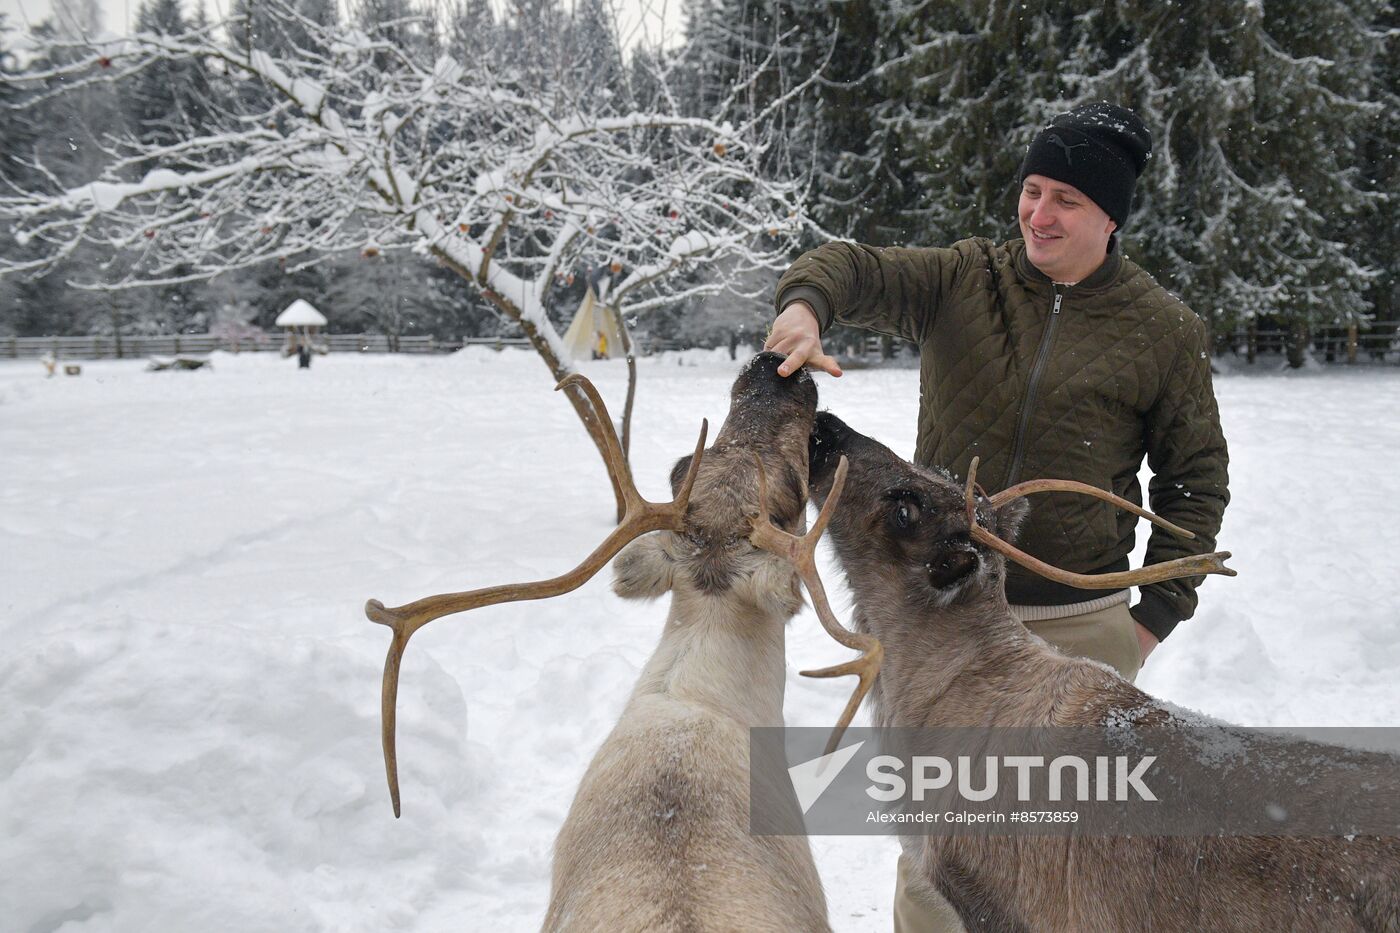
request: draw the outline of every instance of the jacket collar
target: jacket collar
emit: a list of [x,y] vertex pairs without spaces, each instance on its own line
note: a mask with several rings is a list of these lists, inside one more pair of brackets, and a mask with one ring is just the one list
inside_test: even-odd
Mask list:
[[[1103,263],[1088,277],[1072,287],[1076,294],[1088,294],[1102,291],[1116,283],[1122,271],[1123,261],[1121,251],[1118,245],[1118,238],[1115,236],[1110,239],[1108,252]],[[1048,286],[1053,285],[1052,280],[1031,263],[1026,253],[1024,240],[1019,238],[1007,244],[1013,249],[1015,257],[1015,266],[1019,275],[1026,281]]]

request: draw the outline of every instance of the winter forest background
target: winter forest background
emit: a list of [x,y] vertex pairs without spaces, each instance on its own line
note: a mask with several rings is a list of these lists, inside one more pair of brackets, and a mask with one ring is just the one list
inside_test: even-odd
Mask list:
[[776,272],[799,251],[835,235],[877,244],[944,244],[968,235],[1014,236],[1015,170],[1030,135],[1052,115],[1082,100],[1106,97],[1138,110],[1157,140],[1125,237],[1126,250],[1207,319],[1222,349],[1244,325],[1290,330],[1301,347],[1309,328],[1399,320],[1400,13],[1384,0],[1029,2],[929,0],[685,0],[683,40],[666,47],[624,42],[606,0],[453,0],[430,5],[390,0],[234,0],[223,23],[196,1],[142,0],[131,38],[99,33],[94,0],[67,0],[56,16],[23,31],[11,19],[0,37],[0,272],[0,336],[224,332],[266,328],[294,297],[319,297],[333,331],[457,337],[519,334],[537,315],[564,326],[590,281],[607,290],[633,327],[647,336],[710,346],[763,333]]

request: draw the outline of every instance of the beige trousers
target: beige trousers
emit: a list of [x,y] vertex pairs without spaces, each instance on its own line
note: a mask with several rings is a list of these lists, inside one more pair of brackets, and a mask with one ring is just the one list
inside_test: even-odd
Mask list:
[[[1124,602],[1095,612],[1051,620],[1025,622],[1027,628],[1069,655],[1089,658],[1109,664],[1131,682],[1141,668],[1141,657],[1135,623],[1128,610],[1128,604]],[[964,933],[964,928],[952,906],[936,893],[914,895],[909,889],[907,860],[902,854],[899,858],[893,916],[895,933]]]

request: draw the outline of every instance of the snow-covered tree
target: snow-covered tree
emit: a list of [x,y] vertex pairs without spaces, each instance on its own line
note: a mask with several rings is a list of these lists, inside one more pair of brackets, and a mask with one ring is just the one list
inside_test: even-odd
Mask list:
[[1357,240],[1384,203],[1365,176],[1363,144],[1387,113],[1377,69],[1386,34],[1376,21],[1389,6],[1379,0],[1229,0],[1207,7],[1157,0],[1053,3],[1046,0],[903,0],[883,5],[873,76],[881,88],[874,133],[838,170],[837,188],[869,191],[867,236],[877,242],[944,243],[973,234],[1002,238],[1015,233],[1016,171],[1029,138],[1052,114],[1103,97],[1135,108],[1153,131],[1157,150],[1139,186],[1136,210],[1123,233],[1129,251],[1220,330],[1255,315],[1298,324],[1355,320],[1366,312],[1377,274]]
[[448,54],[458,61],[488,66],[495,61],[499,47],[500,29],[491,0],[457,0],[449,10],[446,32]]
[[[121,97],[133,131],[141,142],[154,147],[162,147],[188,137],[201,135],[213,125],[210,110],[215,104],[211,83],[204,62],[199,60],[178,61],[168,60],[155,63],[135,74],[123,84]],[[138,31],[167,36],[181,36],[194,25],[187,20],[178,0],[144,0],[138,7],[136,25]]]
[[[18,63],[10,58],[8,72],[0,76],[0,153],[0,190],[21,190],[41,184],[73,185],[101,170],[106,161],[105,141],[126,132],[126,115],[117,81],[91,83],[76,81],[72,86],[58,77],[42,82],[21,81]],[[95,327],[107,328],[114,319],[126,325],[131,318],[129,302],[122,302],[118,314],[88,294],[76,293],[64,283],[79,269],[93,270],[101,261],[105,250],[91,242],[72,251],[63,261],[35,275],[15,278],[0,288],[7,324],[19,335],[86,333]],[[55,20],[39,23],[21,46],[30,70],[51,71],[74,65],[74,53],[63,45],[63,30]],[[36,244],[23,244],[6,235],[0,243],[0,253],[11,261],[24,262],[42,258],[43,250]],[[91,71],[104,71],[98,63]]]
[[274,7],[261,0],[233,0],[226,25],[228,38],[234,46],[245,50],[258,49],[277,57],[303,53],[323,54],[328,50],[320,43],[325,31],[338,21],[339,15],[336,0],[286,0],[281,7]]
[[[1161,278],[1219,330],[1259,316],[1295,327],[1357,321],[1370,310],[1365,296],[1377,274],[1356,246],[1364,219],[1382,206],[1358,175],[1364,158],[1358,144],[1382,113],[1372,73],[1381,46],[1371,27],[1376,4],[1361,0],[1283,0],[1265,5],[1249,0],[1231,0],[1214,5],[1206,15],[1148,3],[1120,5],[1116,17],[1089,13],[1082,17],[1099,53],[1085,56],[1085,70],[1073,80],[1072,92],[1084,97],[1111,96],[1131,103],[1149,123],[1156,138],[1153,162],[1140,187],[1141,220],[1128,229],[1131,243]],[[1132,49],[1117,57],[1109,51],[1129,36]]]
[[885,11],[879,81],[885,93],[877,115],[879,150],[870,157],[901,188],[900,204],[891,204],[881,225],[893,235],[929,245],[941,245],[973,234],[1001,238],[1014,232],[1015,175],[1029,137],[1054,113],[1074,103],[1060,75],[1083,72],[1075,54],[1074,7],[1089,7],[1089,3],[1056,3],[1045,0],[994,0],[988,3],[935,0],[931,4],[895,3]]
[[[61,82],[73,89],[168,62],[206,61],[214,68],[255,76],[279,98],[264,112],[234,114],[205,134],[156,147],[129,136],[109,144],[106,164],[78,185],[51,179],[0,196],[0,217],[22,240],[43,249],[38,260],[0,259],[0,275],[39,271],[88,243],[104,243],[129,258],[122,280],[88,283],[110,287],[204,278],[272,260],[293,269],[346,249],[412,248],[444,264],[519,326],[556,379],[572,368],[548,312],[552,288],[577,269],[610,268],[616,279],[608,300],[628,317],[700,292],[723,288],[723,282],[685,280],[679,274],[703,261],[779,269],[804,220],[800,182],[769,180],[758,167],[780,142],[762,116],[740,123],[722,111],[695,117],[664,106],[644,112],[613,105],[627,94],[581,99],[562,87],[516,88],[491,71],[444,56],[420,61],[353,28],[313,26],[301,21],[330,52],[326,57],[231,47],[207,32],[173,36],[143,33],[104,45],[65,46],[73,59],[50,55],[51,66],[22,74],[21,83]],[[570,390],[568,397],[598,444],[600,428],[584,395]],[[294,17],[296,11],[267,0],[261,8]],[[133,168],[153,162],[165,166],[132,178]]]

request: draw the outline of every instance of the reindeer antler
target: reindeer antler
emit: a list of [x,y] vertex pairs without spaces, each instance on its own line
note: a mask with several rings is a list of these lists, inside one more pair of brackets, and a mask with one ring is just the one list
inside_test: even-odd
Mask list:
[[366,603],[365,612],[370,620],[390,627],[394,633],[385,663],[381,696],[382,740],[386,771],[395,817],[401,815],[396,753],[396,698],[402,655],[411,636],[420,628],[438,618],[463,611],[506,602],[547,598],[570,592],[589,580],[630,541],[654,530],[682,530],[688,501],[704,451],[708,421],[703,422],[692,460],[676,497],[671,503],[653,503],[641,497],[632,478],[604,402],[592,383],[580,374],[572,374],[558,384],[556,390],[575,384],[587,394],[604,433],[606,466],[622,489],[627,509],[620,524],[581,564],[566,574],[543,581],[489,587],[468,591],[427,597],[399,607],[388,608],[373,598]]
[[[1099,574],[1078,574],[1055,567],[1018,549],[981,526],[976,522],[974,491],[978,458],[974,457],[970,466],[965,491],[967,515],[971,537],[1024,567],[1051,580],[1080,588],[1115,589],[1179,578],[1209,574],[1236,576],[1237,572],[1222,563],[1233,555],[1228,551],[1189,556],[1143,567],[1137,570]],[[1075,492],[1095,497],[1145,518],[1176,535],[1193,540],[1194,534],[1114,494],[1090,485],[1072,480],[1038,479],[1017,484],[992,496],[989,501],[996,508],[1015,499],[1037,493],[1053,491]]]
[[842,645],[862,652],[861,658],[823,669],[799,672],[805,677],[832,677],[855,674],[860,678],[828,741],[825,754],[833,752],[873,683],[883,660],[883,646],[874,636],[850,631],[840,624],[830,606],[815,564],[815,547],[829,521],[843,488],[848,464],[843,455],[836,470],[831,490],[813,525],[806,535],[800,538],[776,527],[769,518],[767,507],[767,480],[761,460],[755,455],[758,466],[759,494],[759,513],[754,519],[750,540],[754,545],[784,557],[792,563],[811,596],[814,608],[826,632]]

